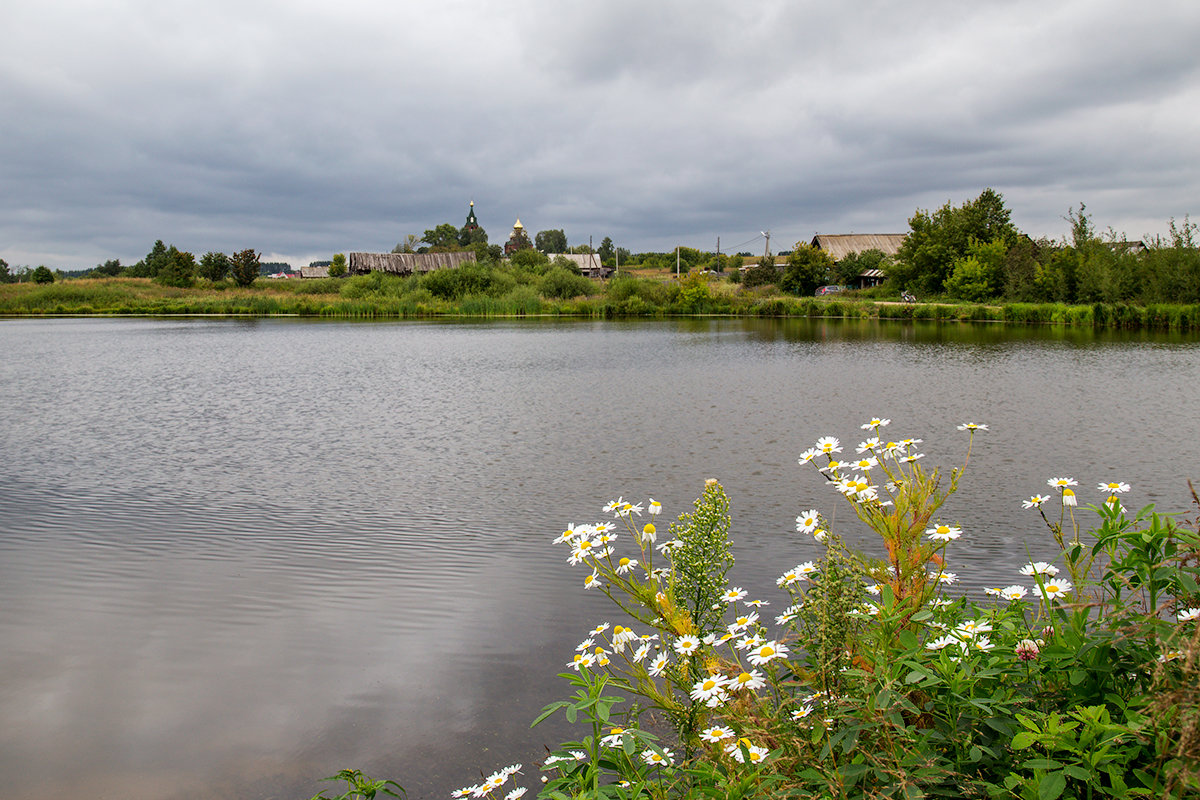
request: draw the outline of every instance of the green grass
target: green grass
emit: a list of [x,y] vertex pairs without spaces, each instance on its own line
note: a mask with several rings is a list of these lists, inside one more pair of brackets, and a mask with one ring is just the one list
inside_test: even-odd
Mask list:
[[689,278],[681,281],[626,277],[598,284],[593,294],[566,299],[542,296],[534,284],[510,279],[482,291],[469,292],[455,299],[434,295],[420,276],[406,278],[374,274],[341,279],[258,281],[247,289],[226,283],[203,283],[188,289],[161,286],[147,279],[125,278],[79,279],[44,285],[25,283],[0,285],[0,316],[211,315],[294,316],[363,319],[459,316],[483,318],[537,316],[621,318],[719,315],[723,316],[913,320],[944,322],[993,322],[1085,328],[1187,332],[1200,331],[1200,305],[1168,305],[1021,303],[996,305],[932,302],[909,305],[847,294],[825,299],[778,294],[768,287],[748,290],[725,282],[706,284]]

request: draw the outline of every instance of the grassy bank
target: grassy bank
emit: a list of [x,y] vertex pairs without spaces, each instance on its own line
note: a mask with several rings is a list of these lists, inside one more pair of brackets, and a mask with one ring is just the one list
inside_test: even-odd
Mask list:
[[845,295],[830,299],[797,297],[778,293],[772,288],[748,289],[732,283],[691,278],[680,281],[630,276],[599,283],[587,282],[588,294],[558,298],[546,284],[512,280],[472,286],[464,282],[446,289],[446,281],[431,282],[427,276],[399,277],[374,274],[343,279],[259,281],[251,287],[204,283],[192,288],[165,287],[147,279],[125,278],[82,279],[43,285],[27,283],[0,285],[0,316],[94,315],[109,316],[239,315],[262,316],[283,315],[338,318],[384,318],[565,316],[593,318],[656,317],[687,315],[998,322],[1100,328],[1189,332],[1200,330],[1200,305],[1150,305],[1102,304],[1079,305],[1018,303],[999,305],[929,302],[910,305]]

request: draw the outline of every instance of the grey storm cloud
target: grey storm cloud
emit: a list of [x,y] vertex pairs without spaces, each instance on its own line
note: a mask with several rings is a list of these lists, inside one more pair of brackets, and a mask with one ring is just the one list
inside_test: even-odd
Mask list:
[[524,0],[509,3],[250,0],[196,4],[170,0],[49,0],[0,9],[0,24],[13,35],[0,56],[0,255],[10,263],[82,268],[115,257],[134,262],[159,238],[196,252],[254,247],[271,259],[303,263],[338,251],[382,249],[444,221],[460,224],[471,199],[493,242],[502,240],[517,216],[531,229],[564,228],[573,243],[609,236],[630,250],[733,246],[770,228],[777,249],[820,232],[903,232],[913,211],[971,199],[988,186],[1003,192],[1018,226],[1032,235],[1063,236],[1067,209],[1086,202],[1098,225],[1141,236],[1193,211],[1200,179],[1194,144],[1200,131],[1200,6],[1189,2],[1135,3],[1119,0],[1046,4],[1015,0],[979,3],[645,2],[566,3]]

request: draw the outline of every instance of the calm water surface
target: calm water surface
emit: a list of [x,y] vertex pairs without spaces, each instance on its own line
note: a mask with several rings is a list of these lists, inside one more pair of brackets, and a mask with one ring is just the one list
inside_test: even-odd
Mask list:
[[[593,522],[609,498],[655,496],[672,517],[688,509],[708,476],[722,480],[734,503],[735,582],[778,602],[774,579],[783,568],[817,555],[794,531],[793,517],[803,509],[839,510],[833,492],[795,460],[820,434],[857,444],[868,416],[891,417],[893,436],[921,436],[930,462],[955,464],[966,441],[954,426],[968,420],[990,424],[947,516],[967,528],[951,562],[968,587],[1012,582],[1027,553],[1049,555],[1043,533],[1018,503],[1056,474],[1078,477],[1087,503],[1098,481],[1126,480],[1135,487],[1125,504],[1184,510],[1187,478],[1200,479],[1200,344],[1185,338],[981,326],[737,320],[616,323],[357,324],[295,321],[0,320],[0,796],[7,798],[302,798],[323,787],[316,780],[349,765],[402,781],[414,796],[440,797],[511,761],[533,762],[563,729],[528,729],[528,721],[564,688],[554,677],[588,628],[612,615],[550,541],[567,522]],[[871,541],[843,517],[847,537],[867,547]]]

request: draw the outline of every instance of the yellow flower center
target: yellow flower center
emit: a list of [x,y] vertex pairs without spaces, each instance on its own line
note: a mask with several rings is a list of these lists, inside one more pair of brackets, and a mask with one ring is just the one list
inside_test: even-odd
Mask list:
[[775,651],[771,646],[765,646],[760,649],[760,655],[764,657],[768,657],[774,655]]

